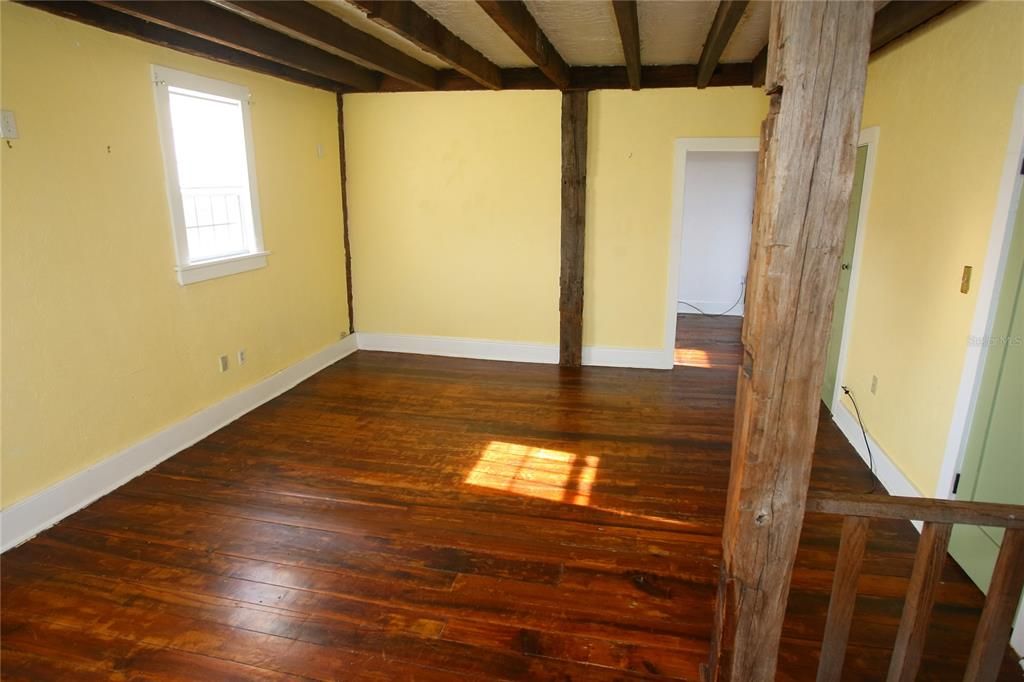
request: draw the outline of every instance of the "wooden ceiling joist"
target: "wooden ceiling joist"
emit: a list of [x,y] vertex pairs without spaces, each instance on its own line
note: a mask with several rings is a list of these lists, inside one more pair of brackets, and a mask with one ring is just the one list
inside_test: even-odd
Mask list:
[[927,0],[893,0],[876,13],[871,38],[871,52],[878,50],[907,33],[926,23],[951,7],[957,4],[956,0],[941,0],[937,1]]
[[[593,67],[571,67],[569,71],[569,84],[566,90],[630,89],[631,85],[626,67],[618,66],[597,66]],[[643,88],[658,88],[696,87],[697,67],[693,65],[648,65],[643,68]],[[502,90],[540,90],[557,88],[543,72],[536,68],[511,68],[502,70]],[[709,86],[748,86],[752,84],[752,69],[749,63],[722,64],[713,76]],[[438,73],[438,90],[445,91],[478,90],[484,88],[479,83],[453,70],[443,70]],[[401,81],[390,77],[382,79],[379,90],[383,92],[409,91],[410,87]]]
[[630,88],[634,90],[639,90],[641,86],[641,74],[642,70],[637,1],[633,0],[612,0],[613,8],[621,40]]
[[477,3],[493,20],[559,89],[568,89],[570,82],[570,75],[568,66],[540,28],[522,0],[477,0]]
[[428,13],[412,2],[399,2],[384,0],[349,0],[356,6],[366,12],[369,19],[410,41],[421,49],[444,61],[461,74],[490,89],[502,89],[502,71],[482,54],[459,38]]
[[376,90],[380,80],[379,75],[370,70],[271,29],[248,20],[229,11],[205,2],[118,1],[97,3],[109,8],[201,38],[347,85],[358,90],[371,91]]
[[178,51],[323,90],[342,92],[349,89],[341,83],[325,78],[185,33],[178,31],[85,1],[71,0],[59,1],[19,0],[23,4],[108,31],[130,37]]
[[307,2],[279,2],[271,0],[214,0],[220,5],[262,25],[280,32],[363,66],[402,80],[419,89],[433,90],[436,86],[436,70],[382,41],[353,27],[331,14]]
[[748,4],[748,0],[722,0],[719,4],[713,21],[706,38],[698,65],[697,88],[707,87],[723,53],[737,26]]
[[752,62],[752,79],[754,87],[760,87],[764,85],[766,76],[767,66],[768,49],[767,44],[756,56]]

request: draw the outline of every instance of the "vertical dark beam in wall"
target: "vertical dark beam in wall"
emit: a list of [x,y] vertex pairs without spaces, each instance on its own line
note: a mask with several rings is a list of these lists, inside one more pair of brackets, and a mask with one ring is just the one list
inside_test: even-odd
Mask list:
[[562,165],[560,299],[560,366],[580,367],[582,358],[584,279],[585,207],[586,187],[588,95],[587,91],[563,92],[561,125],[562,133]]
[[352,280],[351,251],[349,233],[349,211],[347,199],[347,178],[344,127],[343,100],[343,94],[339,91],[336,96],[337,108],[339,151],[341,193],[342,197],[343,225],[343,240],[345,255],[345,275],[346,281],[349,334],[355,333],[354,319]]

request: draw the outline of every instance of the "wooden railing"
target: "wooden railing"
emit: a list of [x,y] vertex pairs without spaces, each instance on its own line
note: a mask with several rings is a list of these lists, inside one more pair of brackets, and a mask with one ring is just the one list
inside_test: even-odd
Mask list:
[[929,620],[954,524],[997,527],[1006,529],[971,650],[964,679],[968,682],[986,682],[996,679],[1011,633],[1012,623],[1024,586],[1024,506],[871,495],[835,495],[827,497],[811,495],[807,502],[807,511],[843,516],[842,532],[817,675],[818,682],[840,679],[853,615],[858,580],[871,518],[922,521],[923,525],[887,677],[888,682],[909,682],[915,679],[919,667]]

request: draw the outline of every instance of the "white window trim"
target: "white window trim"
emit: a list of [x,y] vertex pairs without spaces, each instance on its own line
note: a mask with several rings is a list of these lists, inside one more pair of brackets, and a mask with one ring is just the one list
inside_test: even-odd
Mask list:
[[[181,286],[265,267],[269,253],[264,248],[255,167],[255,157],[251,126],[249,89],[244,86],[201,76],[153,64],[152,72],[156,101],[158,127],[164,161],[166,186],[175,252],[177,277]],[[193,90],[240,101],[247,161],[248,186],[251,206],[252,234],[251,250],[247,253],[222,258],[193,262],[189,261],[185,222],[170,113],[169,86]]]

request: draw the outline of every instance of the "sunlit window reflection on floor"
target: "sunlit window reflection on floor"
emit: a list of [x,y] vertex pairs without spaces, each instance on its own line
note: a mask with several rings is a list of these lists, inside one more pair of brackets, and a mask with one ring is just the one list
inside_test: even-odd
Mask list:
[[692,348],[676,348],[674,351],[674,365],[702,368],[710,368],[714,366],[708,353],[704,350]]
[[567,502],[578,505],[588,505],[597,473],[599,456],[578,456],[573,453],[493,440],[485,449],[466,479],[467,484],[516,493],[553,501]]

